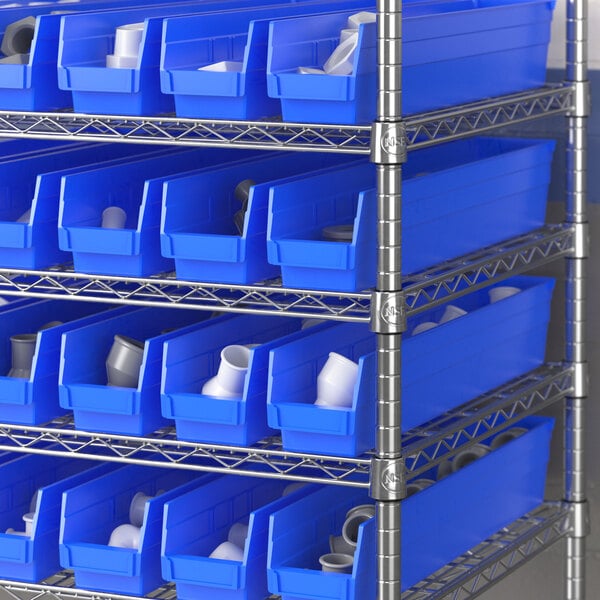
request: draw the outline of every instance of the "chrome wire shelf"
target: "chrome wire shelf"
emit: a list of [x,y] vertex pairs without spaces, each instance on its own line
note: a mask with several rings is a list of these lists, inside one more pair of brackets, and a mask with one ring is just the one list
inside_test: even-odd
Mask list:
[[503,529],[479,545],[402,594],[402,600],[465,600],[477,597],[506,577],[520,568],[556,542],[571,532],[571,514],[569,506],[561,503],[545,503],[537,509]]
[[[245,121],[201,120],[171,117],[137,117],[85,114],[65,112],[32,113],[13,111],[0,111],[0,137],[65,138],[93,141],[106,141],[203,146],[226,146],[240,148],[311,151],[362,154],[368,155],[370,151],[371,125],[357,126],[291,123],[276,121]],[[405,119],[408,149],[417,148],[451,140],[546,116],[566,113],[572,106],[572,87],[564,84],[545,87],[449,109],[411,116]]]
[[[476,597],[500,580],[516,570],[570,532],[571,524],[570,511],[567,506],[557,503],[545,503],[535,510],[511,524],[434,574],[402,594],[402,600],[465,600]],[[90,591],[76,588],[73,572],[63,571],[38,584],[23,583],[0,579],[0,589],[14,600],[141,600],[131,596]],[[144,597],[153,600],[176,600],[176,592],[174,584],[167,584]],[[279,596],[272,596],[265,600],[279,600]]]
[[[68,264],[43,271],[0,269],[0,294],[39,297],[49,297],[146,306],[165,306],[206,310],[309,317],[355,322],[370,322],[371,292],[349,293],[304,290],[282,287],[280,280],[254,286],[201,283],[177,280],[173,273],[147,278],[90,275],[74,272]],[[573,229],[569,226],[553,224],[506,242],[445,263],[405,279],[403,284],[407,314],[414,314],[508,277],[539,266],[572,252]]]
[[403,449],[406,465],[407,479],[415,479],[433,467],[453,457],[456,453],[485,440],[500,429],[506,428],[527,416],[538,412],[572,393],[573,373],[571,366],[558,363],[549,363],[520,377],[501,387],[445,414],[431,422],[410,431],[403,438]]
[[412,116],[405,120],[407,131],[407,145],[410,150],[441,143],[475,134],[479,134],[509,125],[514,125],[543,117],[565,114],[573,108],[573,90],[570,84],[564,83],[556,85],[550,85],[529,91],[460,106],[460,107]]
[[[145,437],[138,437],[78,431],[71,416],[64,416],[40,427],[0,424],[0,450],[64,456],[128,463],[314,482],[366,488],[369,484],[370,457],[349,458],[284,451],[279,438],[269,438],[250,448],[178,441],[173,428],[165,428]],[[407,433],[403,441],[408,479],[413,479],[471,445],[486,439],[495,432],[563,398],[572,391],[572,369],[562,364],[548,364],[525,375],[500,388]]]

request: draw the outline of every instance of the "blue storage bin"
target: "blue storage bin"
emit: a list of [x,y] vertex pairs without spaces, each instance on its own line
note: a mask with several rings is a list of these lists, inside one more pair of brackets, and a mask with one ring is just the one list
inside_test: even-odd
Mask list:
[[[6,305],[0,313],[0,374],[0,420],[5,423],[38,425],[66,413],[59,405],[58,388],[61,337],[63,333],[85,324],[101,321],[108,306],[104,304],[78,303],[66,300],[48,300]],[[30,375],[28,379],[7,376],[11,368],[11,344],[10,337],[14,335],[37,332],[37,337]],[[62,324],[41,330],[39,329],[52,321],[60,321]]]
[[[109,464],[92,466],[88,461],[36,455],[18,457],[8,454],[1,457],[0,474],[2,479],[0,521],[0,578],[36,583],[60,571],[59,552],[59,537],[61,496],[65,490],[106,473],[115,467]],[[22,516],[30,511],[35,496],[35,503],[32,536],[24,536],[4,532],[9,528],[19,532],[25,530]]]
[[[301,321],[297,319],[282,319],[277,317],[244,315],[202,323],[195,329],[165,342],[161,391],[162,413],[164,417],[175,420],[178,439],[223,444],[248,445],[275,433],[267,426],[266,403],[269,351],[293,332],[300,330]],[[201,394],[203,385],[218,372],[221,349],[230,344],[259,344],[250,350],[250,360],[242,397],[224,399]],[[330,325],[318,325],[320,331],[323,327],[330,329]],[[301,335],[312,333],[312,328]]]
[[[527,433],[424,490],[404,500],[402,504],[402,591],[407,589],[540,504],[543,497],[553,419],[531,417],[518,424],[528,429]],[[343,490],[327,486],[274,513],[271,518],[268,563],[268,584],[270,593],[281,595],[282,600],[376,600],[376,525],[374,517],[359,526],[358,542],[351,574],[324,573],[320,571],[319,556],[328,552],[328,536],[339,534],[348,508],[370,502],[366,490]]]
[[[233,12],[224,19],[222,13],[197,15],[181,18],[165,19],[163,31],[163,47],[161,57],[161,91],[166,94],[174,94],[177,116],[200,118],[231,119],[255,119],[281,114],[280,100],[268,97],[266,78],[267,48],[269,21],[278,17],[286,17],[300,14],[305,15],[355,6],[359,8],[373,6],[368,0],[329,0],[325,3],[307,1],[264,7],[256,7]],[[223,61],[240,62],[238,71],[210,71],[202,68]]]
[[[402,71],[403,111],[406,115],[510,93],[542,85],[545,80],[547,51],[554,1],[474,0],[470,2],[412,2],[405,5],[403,11],[403,66]],[[272,22],[270,26],[267,72],[269,96],[281,99],[283,118],[288,121],[327,123],[364,123],[373,121],[376,116],[376,23],[360,25],[358,44],[353,61],[353,69],[351,75],[299,74],[296,69],[301,66],[321,68],[339,42],[340,31],[346,27],[347,13],[329,16],[303,17]]]
[[[88,144],[73,151],[73,145],[58,156],[59,160],[50,156],[51,149],[42,153],[22,155],[6,162],[4,169],[4,180],[7,192],[5,197],[8,205],[4,207],[3,221],[0,221],[0,263],[4,268],[37,269],[47,268],[52,265],[70,262],[71,258],[69,254],[59,249],[57,232],[61,179],[63,175],[79,172],[88,168],[90,163],[104,163],[109,164],[113,161],[123,162],[124,158],[133,154],[138,155],[148,153],[148,147],[132,146],[121,144]],[[22,223],[15,220],[27,210],[31,211],[28,219]],[[59,166],[64,167],[68,165],[72,168],[66,170],[54,171]],[[44,169],[51,169],[51,173],[44,173]]]
[[[296,154],[285,153],[259,157],[189,175],[171,179],[165,183],[163,190],[163,209],[161,221],[161,248],[163,256],[175,259],[175,266],[178,278],[195,281],[249,284],[277,276],[280,268],[267,262],[266,237],[270,180],[297,174],[294,179],[304,176],[307,170],[349,161],[344,155]],[[258,184],[251,187],[241,236],[235,226],[234,215],[242,206],[234,195],[236,184],[249,178]],[[356,159],[350,159],[352,164],[356,164]]]
[[[216,11],[223,13],[223,3],[217,0],[192,2],[123,9],[108,12],[62,16],[58,59],[58,84],[61,90],[71,90],[74,109],[78,112],[97,114],[138,115],[149,115],[174,112],[174,103],[172,95],[161,93],[159,72],[160,62],[162,26],[164,17]],[[144,30],[136,68],[106,68],[106,56],[113,51],[116,26],[144,21]],[[257,0],[228,0],[227,9],[251,6]],[[263,0],[262,4],[279,3],[283,0]]]
[[[203,482],[211,481],[216,476],[162,468],[149,469],[143,466],[126,466],[81,485],[67,490],[63,497],[60,539],[60,562],[63,567],[73,569],[77,587],[113,593],[141,596],[152,591],[164,583],[161,577],[160,553],[164,504],[178,495],[187,492]],[[107,546],[111,533],[116,526],[129,522],[129,509],[132,498],[138,491],[153,497],[146,502],[138,549]]]
[[[176,583],[177,599],[182,600],[195,600],[199,598],[209,598],[213,600],[264,600],[268,595],[266,578],[269,520],[272,513],[317,490],[318,486],[307,486],[281,497],[287,487],[285,482],[267,481],[249,477],[221,477],[170,501],[164,507],[164,529],[161,554],[163,578]],[[249,525],[242,562],[209,558],[211,552],[222,542],[227,541],[229,528],[239,522]]]
[[[173,261],[161,256],[159,231],[162,196],[162,185],[167,176],[203,166],[207,167],[241,156],[240,152],[227,149],[169,149],[158,154],[68,175],[64,178],[61,193],[58,233],[59,245],[62,250],[73,252],[75,269],[80,272],[99,274],[130,276],[144,276],[173,270]],[[103,210],[110,206],[117,206],[125,210],[127,217],[124,229],[101,228]],[[195,207],[197,202],[190,202]]]
[[[72,5],[65,7],[63,3],[45,3],[41,6],[35,6],[30,3],[25,6],[12,9],[3,8],[0,23],[0,37],[8,25],[15,21],[30,16],[36,17],[28,64],[0,64],[0,108],[5,110],[28,111],[41,111],[61,109],[72,106],[71,92],[59,89],[56,68],[62,14],[47,14],[51,11],[68,9],[74,12]],[[131,0],[103,0],[95,1],[83,0],[77,3],[77,11],[109,10],[121,7],[125,3],[131,5]],[[163,2],[163,0],[143,0],[145,5]]]
[[[416,335],[411,335],[415,327],[424,322],[439,322],[446,308],[446,304],[409,318],[408,331],[402,346],[402,431],[406,432],[542,364],[544,357],[554,279],[517,276],[499,284],[519,287],[522,292],[491,304],[485,288],[450,303],[467,311],[466,315]],[[316,332],[311,336],[280,345],[271,351],[269,366],[269,389],[267,399],[268,424],[273,428],[281,430],[284,449],[293,451],[355,456],[374,448],[376,413],[376,369],[375,336],[368,333],[366,325],[338,324],[333,331]],[[359,363],[358,377],[351,409],[315,406],[317,377],[332,350]],[[348,345],[359,338],[362,346],[353,348]]]
[[[59,400],[62,407],[73,411],[76,428],[88,431],[141,435],[149,433],[167,424],[166,420],[161,416],[160,395],[163,343],[179,333],[171,330],[184,327],[207,318],[209,313],[160,308],[127,309],[113,312],[100,322],[67,332],[63,337],[61,352],[61,366],[59,382]],[[105,362],[116,334],[128,336],[145,342],[143,358],[137,388],[106,386],[107,379]]]
[[[404,168],[402,231],[403,240],[402,273],[408,274],[540,227],[544,223],[554,141],[545,140],[474,138],[414,152]],[[289,287],[355,292],[375,285],[377,244],[376,237],[377,210],[374,167],[366,163],[360,166],[340,167],[336,173],[311,175],[293,182],[274,186],[271,190],[267,239],[269,262],[281,266],[283,284]],[[325,241],[322,232],[324,226],[354,224],[352,242]]]

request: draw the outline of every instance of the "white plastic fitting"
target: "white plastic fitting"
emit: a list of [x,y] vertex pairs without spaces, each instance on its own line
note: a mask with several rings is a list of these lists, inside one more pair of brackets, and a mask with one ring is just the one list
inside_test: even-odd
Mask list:
[[111,206],[102,211],[102,222],[101,224],[102,228],[113,229],[123,229],[126,223],[127,213],[122,208],[115,206]]
[[407,498],[429,487],[435,483],[432,479],[423,478],[422,479],[418,479],[411,482],[407,484]]
[[130,524],[123,524],[116,527],[111,534],[108,545],[112,547],[117,547],[121,548],[134,549],[138,550],[140,545],[140,536],[141,532],[140,528]]
[[353,555],[356,549],[356,546],[351,544],[346,541],[342,535],[337,536],[329,535],[329,545],[331,553],[338,554],[342,554]]
[[233,524],[229,530],[228,535],[227,541],[232,543],[241,549],[244,550],[248,533],[249,526],[243,523],[239,522]]
[[440,320],[440,324],[442,324],[463,316],[468,312],[456,306],[452,305],[448,305],[445,310]]
[[481,444],[477,444],[457,454],[452,461],[452,471],[456,472],[482,457],[486,456],[490,452],[490,448],[488,446]]
[[358,374],[358,364],[351,360],[335,352],[331,352],[328,359],[317,377],[317,399],[314,405],[329,407],[343,407],[347,408],[352,406],[354,391],[357,382]]
[[27,533],[24,531],[17,531],[12,528],[7,528],[5,531],[6,534],[21,536],[27,536]]
[[219,72],[242,72],[243,66],[243,62],[233,61],[221,61],[207,65],[198,68],[198,70],[206,71]]
[[29,512],[24,514],[22,518],[25,524],[25,536],[31,537],[33,533],[33,525],[35,517],[35,512]]
[[246,376],[248,368],[251,350],[247,347],[242,345],[228,345],[221,352],[221,359],[217,375],[207,381],[202,388],[202,394],[215,397],[224,398],[238,398],[242,396]]
[[30,53],[18,53],[20,54],[15,54],[1,58],[0,59],[0,64],[11,64],[24,65],[29,64],[30,58]]
[[518,427],[514,427],[499,434],[494,438],[490,444],[490,449],[495,450],[500,447],[509,442],[527,433],[529,431],[525,428]]
[[109,68],[135,68],[137,65],[144,28],[144,23],[134,23],[117,27],[115,31],[115,44],[114,53],[106,56],[106,66]]
[[297,68],[297,73],[300,74],[315,74],[322,75],[327,73],[322,69],[311,67],[309,67],[301,66]]
[[359,25],[363,23],[369,23],[376,22],[376,13],[372,12],[365,11],[361,11],[350,16],[347,21],[347,29],[358,29]]
[[348,75],[352,73],[353,69],[353,63],[354,55],[358,42],[358,30],[352,34],[347,36],[345,40],[339,43],[322,67],[326,74],[335,75]]
[[218,545],[209,556],[209,558],[242,562],[244,553],[242,549],[230,541],[226,541]]
[[129,519],[131,524],[137,527],[141,527],[143,523],[146,502],[154,497],[153,496],[147,495],[142,492],[137,492],[133,497],[129,509]]
[[434,328],[438,326],[438,323],[431,321],[425,321],[427,322],[423,322],[418,325],[413,329],[412,334],[414,336]]
[[500,286],[489,289],[489,295],[490,303],[494,303],[504,299],[521,292],[520,288],[512,286]]

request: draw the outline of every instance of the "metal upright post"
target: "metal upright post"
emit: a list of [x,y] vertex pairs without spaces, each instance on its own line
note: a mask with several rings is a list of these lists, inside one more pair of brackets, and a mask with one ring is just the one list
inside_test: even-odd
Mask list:
[[586,340],[586,277],[588,250],[588,228],[586,208],[587,194],[586,176],[587,170],[587,119],[590,109],[589,86],[587,68],[587,0],[567,0],[567,17],[566,80],[572,85],[574,99],[573,108],[567,117],[568,131],[566,154],[566,173],[567,191],[566,221],[574,226],[575,248],[574,254],[566,259],[566,360],[574,366],[574,394],[566,399],[565,416],[565,500],[572,505],[573,528],[567,539],[567,559],[566,600],[585,600],[585,538],[588,533],[588,509],[586,501],[585,459],[584,444],[585,404],[588,393],[588,370]]
[[402,69],[402,0],[378,0],[378,119],[373,125],[371,141],[371,157],[377,168],[378,222],[378,257],[377,290],[373,293],[372,310],[372,325],[378,336],[378,410],[376,452],[371,471],[371,495],[377,502],[377,567],[378,577],[377,600],[399,600],[401,593],[401,501],[406,495],[405,475],[401,444],[401,334],[405,327],[405,313],[401,285],[401,202],[402,164],[406,159],[406,143],[401,111]]

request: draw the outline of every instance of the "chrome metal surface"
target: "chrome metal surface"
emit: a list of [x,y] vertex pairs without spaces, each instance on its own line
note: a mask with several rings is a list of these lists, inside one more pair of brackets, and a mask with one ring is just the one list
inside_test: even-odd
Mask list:
[[[301,317],[316,317],[343,321],[370,322],[371,292],[345,293],[303,290],[282,287],[279,281],[268,282],[264,285],[246,286],[190,282],[175,279],[174,274],[165,274],[148,278],[88,275],[74,272],[68,264],[43,271],[0,269],[0,294],[7,295],[60,298],[148,306],[163,306],[261,314],[265,313]],[[413,314],[526,270],[541,266],[552,260],[571,254],[573,246],[573,234],[571,226],[547,226],[547,227],[404,278],[403,291],[407,315]]]
[[[166,428],[144,437],[85,432],[76,429],[72,417],[65,416],[40,427],[0,424],[0,450],[79,457],[88,459],[207,471],[281,478],[368,488],[371,463],[370,455],[356,458],[348,458],[283,451],[280,438],[269,438],[250,448],[177,441],[174,428]],[[468,446],[484,440],[499,429],[509,426],[519,419],[543,409],[572,392],[572,368],[563,364],[547,364],[422,426],[403,435],[403,446],[408,479],[413,479]]]
[[402,594],[402,600],[464,600],[475,598],[518,569],[569,533],[570,529],[570,512],[568,506],[558,503],[545,503],[537,509],[513,523]]
[[[338,152],[369,155],[371,148],[371,125],[356,126],[286,123],[278,121],[239,121],[197,120],[173,117],[138,117],[78,114],[66,112],[51,113],[38,113],[11,111],[0,111],[0,136],[16,137],[53,138],[59,137],[93,141],[109,141],[206,146],[227,146],[241,148]],[[567,113],[574,104],[572,84],[536,88],[530,91],[423,114],[412,115],[405,118],[408,150],[444,142],[543,117]],[[399,77],[398,68],[387,70],[394,79]]]
[[570,365],[560,364],[547,364],[499,388],[447,413],[438,419],[406,433],[403,437],[403,445],[408,481],[415,479],[436,465],[452,457],[458,452],[490,437],[495,431],[508,427],[524,417],[537,412],[563,399],[572,392],[573,371]]

